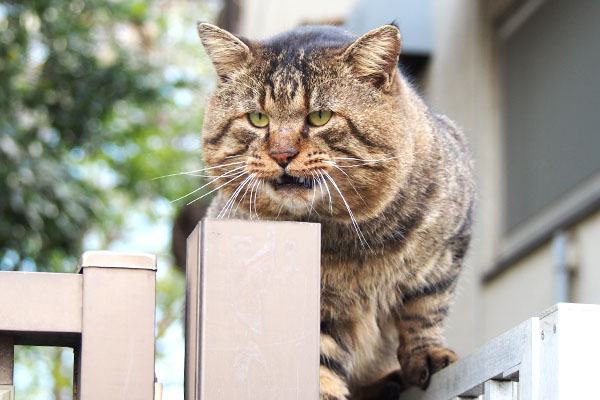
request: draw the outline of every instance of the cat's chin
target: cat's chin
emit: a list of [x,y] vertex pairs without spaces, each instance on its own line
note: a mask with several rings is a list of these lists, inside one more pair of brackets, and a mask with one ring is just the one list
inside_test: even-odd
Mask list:
[[303,183],[293,184],[283,184],[273,181],[267,183],[265,186],[265,192],[269,197],[292,214],[299,216],[309,213],[309,205],[312,204],[312,200],[314,196],[314,188],[308,185],[304,185]]

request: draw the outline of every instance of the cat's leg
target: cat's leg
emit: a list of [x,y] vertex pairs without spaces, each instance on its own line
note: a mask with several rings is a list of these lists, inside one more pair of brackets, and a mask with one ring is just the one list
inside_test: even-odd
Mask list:
[[355,389],[350,398],[352,400],[397,400],[402,392],[409,387],[404,382],[399,370],[398,370],[391,373],[371,384]]
[[450,274],[405,298],[403,306],[400,312],[398,325],[399,333],[399,347],[397,353],[401,368],[400,373],[402,382],[407,386],[418,386],[424,389],[428,386],[431,375],[458,359],[456,354],[446,347],[443,331],[444,325],[452,295],[456,282],[457,274]]
[[336,330],[333,324],[326,322],[321,322],[320,347],[320,400],[343,400],[347,399],[349,394],[348,383],[349,370],[351,365],[351,354],[348,347]]

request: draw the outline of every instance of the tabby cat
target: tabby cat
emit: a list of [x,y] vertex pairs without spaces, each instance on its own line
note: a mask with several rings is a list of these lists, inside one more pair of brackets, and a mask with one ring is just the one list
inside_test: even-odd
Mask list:
[[219,193],[210,206],[207,216],[320,222],[322,229],[320,372],[321,400],[392,398],[409,385],[427,387],[431,374],[456,360],[456,354],[446,347],[442,328],[470,238],[473,192],[470,159],[462,132],[447,117],[431,112],[398,69],[401,40],[397,26],[385,25],[357,39],[339,27],[305,26],[260,42],[239,38],[209,23],[198,24],[199,36],[219,76],[219,85],[207,104],[202,140],[204,161]]

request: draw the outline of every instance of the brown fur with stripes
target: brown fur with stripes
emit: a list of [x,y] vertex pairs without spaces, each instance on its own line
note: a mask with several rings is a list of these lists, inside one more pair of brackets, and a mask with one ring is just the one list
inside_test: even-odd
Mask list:
[[[409,385],[427,386],[430,375],[457,358],[451,350],[446,349],[442,328],[470,238],[473,192],[470,159],[462,132],[446,117],[431,112],[397,68],[401,38],[395,25],[383,26],[357,39],[335,27],[303,27],[260,43],[239,38],[209,24],[200,24],[198,28],[203,43],[218,73],[220,84],[207,105],[203,134],[204,161],[215,177],[226,174],[214,184],[222,186],[209,211],[209,216],[272,219],[321,222],[322,229],[321,384],[321,399],[392,398]],[[311,180],[313,186],[277,189],[274,182],[282,173]],[[307,123],[307,114],[321,108],[334,111],[330,120],[320,128]],[[271,119],[266,128],[253,127],[246,114],[259,111]],[[284,165],[269,155],[280,148],[291,148],[295,152]],[[360,234],[351,222],[348,206],[354,214]]]

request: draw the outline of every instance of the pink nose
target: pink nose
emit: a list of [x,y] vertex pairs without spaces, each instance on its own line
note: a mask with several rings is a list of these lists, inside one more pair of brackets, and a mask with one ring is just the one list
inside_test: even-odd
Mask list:
[[271,150],[269,154],[281,167],[286,167],[289,163],[298,153],[298,152],[294,147],[283,150],[275,151],[277,150]]

